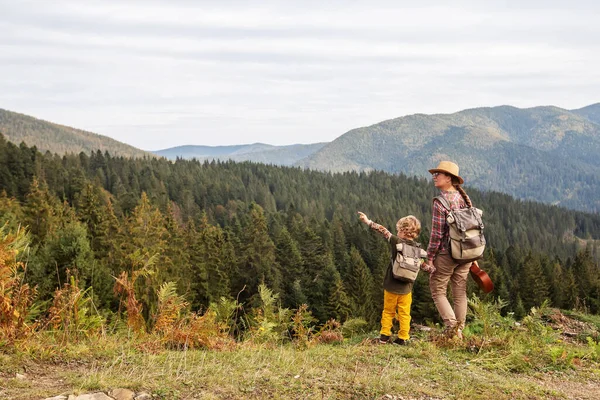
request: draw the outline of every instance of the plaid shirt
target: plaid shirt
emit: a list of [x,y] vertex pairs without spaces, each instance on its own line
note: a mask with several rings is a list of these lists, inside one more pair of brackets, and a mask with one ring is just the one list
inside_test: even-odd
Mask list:
[[369,225],[370,228],[382,236],[387,240],[389,241],[392,235],[392,234],[387,228],[372,221],[371,221]]
[[[446,251],[448,250],[449,235],[449,228],[446,223],[446,219],[448,212],[438,200],[434,200],[432,214],[432,227],[430,239],[427,251],[427,257],[431,262],[439,252]],[[463,208],[466,207],[466,203],[458,191],[441,191],[441,195],[447,200],[450,205],[451,209]]]

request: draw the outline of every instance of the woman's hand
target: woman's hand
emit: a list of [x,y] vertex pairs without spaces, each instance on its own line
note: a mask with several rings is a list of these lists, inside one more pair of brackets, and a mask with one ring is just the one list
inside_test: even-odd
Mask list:
[[425,260],[421,265],[421,269],[426,272],[430,274],[433,274],[436,270],[435,266],[434,266],[432,261],[428,260]]
[[359,217],[359,218],[363,223],[368,224],[371,222],[367,216],[363,213],[359,211],[358,213]]

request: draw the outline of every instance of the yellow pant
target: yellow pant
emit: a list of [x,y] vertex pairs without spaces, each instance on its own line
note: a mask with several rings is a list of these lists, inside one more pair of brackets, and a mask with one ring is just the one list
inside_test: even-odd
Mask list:
[[391,336],[391,330],[393,322],[393,318],[397,316],[399,322],[400,328],[398,333],[398,337],[405,340],[409,340],[410,320],[411,322],[410,310],[412,299],[412,293],[404,294],[394,294],[384,290],[384,304],[381,321],[381,335]]

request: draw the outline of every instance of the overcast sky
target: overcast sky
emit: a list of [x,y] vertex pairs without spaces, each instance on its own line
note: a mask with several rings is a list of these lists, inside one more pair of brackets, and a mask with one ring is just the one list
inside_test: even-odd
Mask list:
[[276,145],[330,141],[349,130],[404,115],[418,113],[449,113],[467,108],[507,104],[522,107],[553,105],[570,109],[600,102],[600,1],[503,1],[451,2],[303,1],[260,2],[244,1],[32,1],[0,0],[0,108],[106,135],[148,151],[188,144],[221,145],[262,142]]

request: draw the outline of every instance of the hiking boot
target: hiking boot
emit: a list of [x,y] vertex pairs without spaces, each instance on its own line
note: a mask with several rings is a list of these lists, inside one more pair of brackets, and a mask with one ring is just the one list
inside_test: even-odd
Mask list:
[[390,339],[390,336],[385,335],[381,334],[379,339],[379,343],[381,344],[385,344],[389,343]]
[[446,338],[451,339],[455,339],[456,337],[459,341],[463,339],[462,329],[460,329],[457,324],[456,326],[449,326],[445,328],[443,334]]
[[403,339],[399,338],[396,338],[393,342],[393,344],[397,345],[404,346],[408,345],[408,340]]

